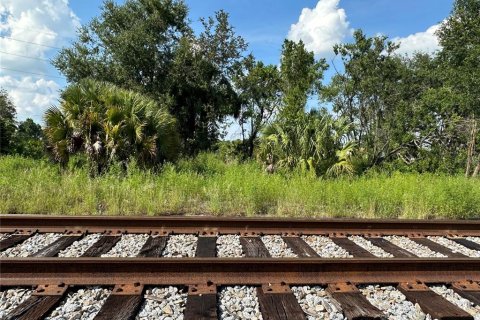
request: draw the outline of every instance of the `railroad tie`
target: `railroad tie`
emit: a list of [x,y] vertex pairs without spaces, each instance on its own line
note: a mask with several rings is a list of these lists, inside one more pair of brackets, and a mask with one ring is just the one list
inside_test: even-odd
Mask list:
[[454,252],[450,249],[431,240],[427,238],[411,238],[411,240],[419,244],[427,247],[431,250],[442,254],[450,258],[464,258],[467,257],[463,254],[458,252]]
[[266,320],[302,320],[306,319],[305,315],[296,298],[291,291],[289,286],[283,283],[281,284],[265,284],[257,288],[257,295],[263,319]]
[[137,312],[141,306],[142,300],[143,285],[139,283],[127,284],[116,285],[111,293],[94,319],[95,320],[131,320],[135,319]]
[[57,256],[59,252],[65,249],[76,241],[80,239],[83,235],[66,235],[61,237],[49,245],[43,248],[30,256],[31,257],[53,257]]
[[272,257],[271,256],[268,250],[263,242],[260,237],[256,236],[249,236],[245,237],[240,237],[240,241],[244,252],[246,257],[268,258]]
[[379,237],[367,237],[366,239],[376,246],[391,254],[396,258],[415,258],[418,257],[414,254],[402,248],[383,238]]
[[281,238],[284,240],[284,241],[288,246],[298,257],[305,258],[319,258],[319,256],[314,249],[309,246],[301,237],[295,236],[285,236]]
[[430,288],[420,281],[413,281],[415,282],[404,283],[400,283],[397,288],[405,295],[407,299],[413,303],[418,303],[424,313],[429,314],[435,319],[442,320],[471,320],[475,319],[471,315],[434,292]]
[[327,291],[333,299],[339,303],[343,312],[347,319],[352,320],[385,320],[388,318],[383,313],[383,312],[371,304],[355,285],[348,282],[344,283],[340,283],[328,284]]
[[150,236],[145,243],[137,256],[140,257],[161,257],[163,251],[167,243],[168,237],[166,236],[160,236],[154,237]]
[[209,235],[211,236],[200,236],[198,237],[197,246],[196,250],[195,257],[216,257],[216,242],[217,238],[218,237],[214,236]]
[[467,281],[462,281],[453,283],[451,287],[455,292],[464,298],[472,302],[477,305],[480,305],[480,287],[479,283],[471,281],[472,280],[465,280]]
[[95,242],[82,256],[83,257],[97,257],[110,251],[121,238],[121,236],[120,236],[103,235],[100,239]]
[[206,283],[208,284],[202,285],[190,285],[188,293],[187,302],[184,314],[184,320],[217,320],[217,294],[216,285],[210,282]]
[[464,238],[453,238],[449,239],[452,240],[459,244],[464,246],[469,249],[473,250],[480,251],[480,244],[469,240]]
[[68,287],[63,284],[58,285],[40,285],[29,298],[7,315],[6,320],[34,320],[43,319],[62,299],[66,292]]
[[330,237],[331,240],[337,245],[341,247],[355,257],[366,258],[375,258],[376,256],[365,249],[361,247],[351,240],[345,237]]
[[34,234],[14,234],[12,235],[11,235],[7,238],[1,241],[0,242],[0,251],[2,251],[12,247],[24,241]]

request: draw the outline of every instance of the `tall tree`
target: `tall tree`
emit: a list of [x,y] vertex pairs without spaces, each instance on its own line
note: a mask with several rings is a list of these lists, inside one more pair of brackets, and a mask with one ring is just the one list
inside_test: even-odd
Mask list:
[[0,88],[0,155],[4,154],[8,154],[12,152],[13,144],[13,140],[16,128],[16,123],[15,119],[16,113],[15,107],[8,94],[6,90]]
[[252,158],[254,151],[254,147],[259,134],[264,127],[270,123],[278,112],[281,100],[281,80],[279,72],[275,65],[264,65],[262,61],[257,61],[250,55],[245,60],[235,79],[235,85],[238,91],[242,106],[239,117],[239,121],[242,131],[242,139],[247,156]]
[[466,176],[470,176],[474,156],[477,152],[475,167],[471,175],[476,176],[480,173],[480,152],[477,153],[479,137],[480,117],[480,6],[480,0],[455,0],[452,12],[448,18],[441,26],[438,32],[439,41],[442,48],[439,54],[439,60],[445,86],[449,90],[454,102],[450,107],[459,117],[463,118],[468,139],[467,146],[467,163],[465,172]]
[[341,44],[334,47],[334,52],[341,57],[344,64],[344,72],[335,75],[330,86],[323,92],[326,99],[333,103],[333,110],[354,124],[353,135],[354,140],[358,142],[359,149],[365,153],[367,166],[376,165],[393,156],[403,149],[408,147],[414,137],[409,136],[411,123],[411,109],[408,102],[411,96],[405,81],[412,76],[402,58],[394,54],[398,45],[387,40],[385,36],[368,37],[360,30],[355,30],[354,35],[354,43]]
[[232,67],[246,47],[244,40],[236,35],[228,20],[228,14],[222,11],[216,13],[215,17],[203,20],[204,30],[197,38],[188,24],[187,15],[188,9],[182,0],[128,0],[123,4],[116,4],[111,0],[107,0],[103,5],[101,15],[82,28],[77,39],[70,48],[63,49],[52,63],[72,82],[88,77],[103,81],[108,81],[122,87],[142,92],[164,104],[168,103],[169,110],[178,120],[185,152],[191,153],[210,148],[219,137],[219,123],[228,115],[238,115],[239,105],[235,91],[232,87],[230,74]]
[[282,47],[282,52],[280,64],[280,70],[282,81],[283,104],[282,113],[294,117],[299,113],[303,113],[308,97],[312,94],[317,93],[321,86],[321,81],[323,77],[323,72],[329,67],[324,59],[316,60],[313,52],[308,51],[302,41],[297,43],[289,40],[285,40]]

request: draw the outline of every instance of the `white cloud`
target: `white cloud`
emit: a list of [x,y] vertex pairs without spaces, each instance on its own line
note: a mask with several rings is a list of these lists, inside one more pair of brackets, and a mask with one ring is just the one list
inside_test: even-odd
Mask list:
[[[0,70],[0,86],[6,89],[17,107],[17,115],[20,120],[31,117],[40,122],[43,111],[57,100],[60,85],[49,77],[24,74],[6,69],[16,70],[34,73],[47,74],[56,74],[55,70],[51,67],[48,61],[60,47],[65,45],[74,37],[76,29],[81,25],[79,19],[70,8],[67,0],[2,0],[0,8],[0,47],[1,67],[6,68]],[[24,58],[20,56],[26,56],[37,59]]]
[[426,31],[413,34],[406,37],[396,37],[391,40],[397,43],[400,43],[400,47],[397,51],[397,53],[410,55],[416,52],[433,53],[440,48],[437,36],[436,37],[435,33],[441,25],[439,24],[429,27]]
[[335,44],[342,42],[346,36],[350,34],[349,23],[344,9],[338,7],[340,0],[319,0],[315,8],[312,9],[308,8],[303,9],[297,23],[291,25],[287,38],[294,41],[302,40],[308,50],[312,51],[316,54],[323,56],[330,56],[334,53],[332,49]]

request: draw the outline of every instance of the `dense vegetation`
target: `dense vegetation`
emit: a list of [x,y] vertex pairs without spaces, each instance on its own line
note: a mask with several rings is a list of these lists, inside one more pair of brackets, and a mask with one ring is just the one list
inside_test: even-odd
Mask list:
[[41,161],[9,156],[0,158],[0,213],[88,214],[105,215],[150,215],[173,214],[257,215],[304,217],[419,218],[455,218],[460,219],[477,218],[480,211],[480,185],[477,180],[456,176],[425,174],[395,174],[391,175],[370,173],[356,178],[325,179],[307,176],[300,172],[283,172],[268,176],[257,162],[237,163],[226,163],[213,154],[201,154],[191,160],[181,160],[174,166],[170,164],[163,166],[161,173],[141,169],[131,162],[127,170],[113,166],[103,175],[93,178],[88,178],[88,170],[72,167],[63,171],[48,161]]
[[[247,52],[248,46],[229,23],[228,14],[222,11],[202,20],[203,30],[194,32],[187,17],[188,9],[182,0],[128,0],[122,5],[106,0],[101,15],[82,27],[75,42],[60,52],[52,63],[69,79],[69,85],[62,93],[59,107],[52,107],[45,113],[43,130],[30,119],[19,123],[15,122],[15,108],[5,91],[0,94],[0,155],[18,155],[42,160],[38,162],[14,157],[0,158],[2,204],[0,212],[117,213],[209,212],[236,214],[255,213],[305,215],[340,215],[398,217],[472,217],[479,212],[479,181],[464,179],[479,176],[480,167],[480,0],[456,0],[450,16],[442,24],[437,34],[442,48],[434,54],[418,53],[412,56],[398,55],[399,45],[382,36],[369,37],[361,30],[355,30],[352,43],[337,44],[333,49],[343,65],[330,65],[307,50],[302,42],[284,41],[279,66],[265,64]],[[242,138],[236,141],[222,141],[231,119],[241,128]],[[55,188],[70,191],[62,198],[49,196]],[[336,74],[327,82],[323,77],[327,68],[335,68]],[[312,107],[312,100],[320,103]]]

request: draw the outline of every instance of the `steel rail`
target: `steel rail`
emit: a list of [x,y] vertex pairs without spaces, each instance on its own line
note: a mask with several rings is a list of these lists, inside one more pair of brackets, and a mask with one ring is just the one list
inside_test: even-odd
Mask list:
[[396,235],[417,235],[421,236],[434,235],[480,236],[480,220],[430,220],[426,221],[416,220],[380,220],[358,219],[290,219],[256,218],[243,218],[233,217],[225,218],[201,216],[164,216],[160,217],[84,216],[17,215],[0,215],[0,232],[30,231],[47,232],[89,232],[136,233],[237,233],[264,234],[358,234],[383,235],[387,234]]
[[63,283],[70,285],[107,285],[138,282],[147,285],[180,285],[212,282],[218,285],[259,285],[263,283],[322,284],[350,281],[356,283],[388,283],[418,280],[424,282],[452,282],[466,280],[480,281],[480,259],[440,259],[436,258],[405,259],[399,258],[389,259],[371,258],[329,259],[289,259],[213,258],[171,258],[165,259],[145,258],[10,258],[0,260],[0,285],[9,286]]

